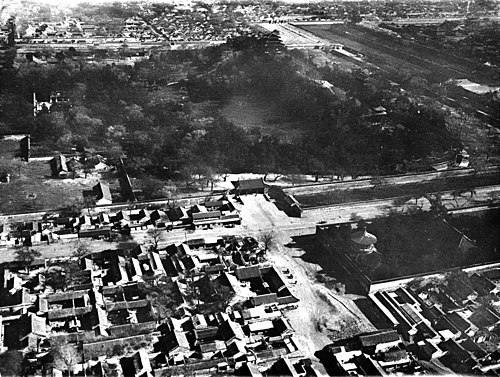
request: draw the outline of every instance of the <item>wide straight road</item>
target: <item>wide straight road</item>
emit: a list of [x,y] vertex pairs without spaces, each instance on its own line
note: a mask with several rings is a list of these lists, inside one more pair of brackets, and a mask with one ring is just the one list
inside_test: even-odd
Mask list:
[[[235,204],[242,215],[242,224],[231,228],[218,227],[204,230],[185,230],[163,231],[164,238],[160,243],[160,249],[172,243],[184,242],[193,239],[235,235],[259,237],[262,233],[273,232],[285,234],[290,237],[315,233],[316,226],[321,223],[334,224],[384,217],[392,213],[404,213],[412,208],[419,207],[423,210],[430,210],[430,202],[425,198],[412,199],[404,198],[393,198],[343,204],[325,207],[311,208],[304,211],[302,218],[291,218],[277,208],[272,202],[268,201],[261,195],[251,195],[242,197],[244,204]],[[448,210],[471,208],[478,206],[490,206],[496,204],[500,201],[500,185],[479,187],[472,192],[464,193],[459,197],[450,192],[442,193],[442,202]],[[98,241],[87,241],[93,251],[131,247],[137,244],[148,244],[148,237],[145,230],[133,234],[133,239],[116,242]],[[71,256],[79,242],[69,242],[37,246],[33,247],[40,251],[45,258],[50,258],[62,256]],[[2,249],[0,253],[0,263],[15,260],[15,249]]]

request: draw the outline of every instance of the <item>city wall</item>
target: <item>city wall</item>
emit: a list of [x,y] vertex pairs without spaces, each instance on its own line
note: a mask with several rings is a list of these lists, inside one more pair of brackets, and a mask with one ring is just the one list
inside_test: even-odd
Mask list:
[[405,285],[415,280],[425,278],[430,279],[440,277],[447,273],[459,270],[461,270],[467,273],[475,273],[500,268],[500,262],[495,262],[491,263],[486,263],[478,264],[462,268],[455,268],[442,270],[429,273],[424,273],[411,275],[401,278],[397,278],[380,281],[371,281],[370,287],[368,293],[372,293],[383,290],[392,290]]
[[462,270],[467,273],[475,273],[495,269],[500,269],[500,262],[490,262],[477,264],[461,268],[453,268],[404,276],[376,281],[372,280],[359,269],[355,262],[347,255],[335,247],[334,240],[330,237],[325,229],[317,225],[316,232],[317,240],[320,246],[325,251],[336,258],[344,267],[348,273],[352,275],[369,294],[384,290],[393,290],[419,279],[429,279],[442,277],[446,273]]
[[[374,178],[370,178],[354,180],[339,181],[328,183],[310,184],[284,188],[284,190],[287,194],[298,195],[315,194],[334,190],[357,189],[364,189],[382,185],[399,184],[409,184],[420,183],[424,181],[428,181],[454,177],[471,176],[477,173],[475,169],[460,169],[422,173],[408,174],[393,176],[385,176]],[[500,168],[496,166],[487,168],[486,172],[491,173],[496,172],[500,172]]]

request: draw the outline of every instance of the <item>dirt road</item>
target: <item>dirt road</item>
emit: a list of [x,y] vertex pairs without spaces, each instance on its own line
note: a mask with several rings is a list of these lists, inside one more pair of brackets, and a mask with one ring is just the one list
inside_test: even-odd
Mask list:
[[[216,228],[196,231],[176,230],[171,232],[163,231],[164,238],[160,243],[160,248],[165,247],[169,244],[193,239],[226,235],[240,235],[257,237],[264,232],[275,231],[294,236],[314,234],[317,223],[326,223],[330,224],[341,223],[362,219],[368,219],[385,216],[391,213],[404,211],[409,206],[413,206],[417,204],[425,210],[429,209],[430,205],[427,199],[420,198],[417,202],[413,199],[399,205],[395,203],[396,198],[344,204],[316,209],[312,208],[304,211],[302,218],[290,218],[283,212],[278,210],[274,204],[264,199],[262,195],[250,195],[243,197],[244,205],[239,204],[235,205],[242,215],[242,224],[233,228]],[[467,193],[460,196],[455,196],[450,193],[443,193],[442,200],[449,210],[463,209],[469,206],[492,205],[500,200],[500,185],[476,188],[473,194]],[[148,242],[146,231],[134,233],[133,240],[126,240],[122,242],[86,241],[93,251],[129,247],[135,243],[143,244]],[[78,242],[68,242],[46,245],[41,245],[33,247],[41,252],[44,258],[51,258],[61,256],[70,256],[77,247]],[[0,249],[0,263],[14,260],[15,256],[13,248]]]
[[286,316],[295,331],[295,337],[305,355],[317,363],[319,363],[315,353],[331,343],[342,330],[347,335],[352,336],[362,332],[370,331],[375,328],[359,310],[352,300],[344,296],[336,294],[317,282],[316,275],[322,268],[317,264],[308,262],[302,258],[306,251],[297,246],[293,246],[293,241],[291,237],[295,235],[293,231],[275,229],[276,242],[267,258],[282,272],[291,288],[294,295],[300,300],[298,309],[286,312]]
[[[303,234],[314,234],[315,224],[311,225],[310,220],[290,218],[276,208],[274,204],[266,200],[262,195],[243,197],[244,205],[238,205],[243,219],[241,225],[234,228],[218,228],[206,230],[187,231],[179,230],[164,233],[164,239],[160,245],[160,249],[170,243],[211,236],[232,235],[251,235],[257,238],[262,234],[271,231],[275,234],[275,243],[268,255],[269,260],[281,271],[287,270],[288,282],[294,294],[300,300],[298,309],[288,311],[286,315],[296,332],[296,339],[303,353],[314,360],[319,370],[323,368],[314,354],[332,342],[332,335],[346,329],[346,322],[350,329],[344,333],[352,335],[359,332],[368,331],[373,328],[366,318],[348,297],[335,294],[316,281],[316,273],[322,268],[317,264],[305,261],[302,257],[306,252],[298,246],[293,244],[293,237]],[[120,242],[87,241],[93,251],[131,247],[138,243],[147,243],[147,235],[143,232],[135,235],[133,240],[124,240]],[[77,246],[76,242],[36,246],[45,258],[71,255]],[[3,250],[0,256],[0,262],[14,259],[14,250]]]

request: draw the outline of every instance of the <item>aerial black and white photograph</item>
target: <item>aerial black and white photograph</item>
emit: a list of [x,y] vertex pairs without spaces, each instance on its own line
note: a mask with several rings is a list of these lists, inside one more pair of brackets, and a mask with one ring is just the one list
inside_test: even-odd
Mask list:
[[251,377],[406,376],[500,376],[500,0],[0,0],[0,377]]

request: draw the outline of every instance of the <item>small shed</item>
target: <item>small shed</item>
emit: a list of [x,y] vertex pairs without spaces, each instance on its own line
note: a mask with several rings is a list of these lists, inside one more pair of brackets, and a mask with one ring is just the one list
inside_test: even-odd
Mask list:
[[51,167],[53,177],[66,178],[68,175],[68,169],[66,157],[63,155],[58,155],[53,158],[50,163]]

